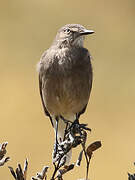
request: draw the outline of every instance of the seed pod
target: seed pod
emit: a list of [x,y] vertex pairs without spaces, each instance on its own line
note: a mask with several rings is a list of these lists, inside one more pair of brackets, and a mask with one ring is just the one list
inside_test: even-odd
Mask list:
[[80,166],[81,164],[83,153],[83,151],[81,151],[78,158],[77,163],[76,161],[76,166]]

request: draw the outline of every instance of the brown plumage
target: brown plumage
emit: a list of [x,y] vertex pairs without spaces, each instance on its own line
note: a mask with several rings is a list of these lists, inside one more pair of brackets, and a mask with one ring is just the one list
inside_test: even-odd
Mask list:
[[39,85],[41,98],[44,110],[46,115],[49,116],[53,126],[56,130],[56,118],[60,119],[59,120],[58,129],[58,140],[63,138],[66,125],[60,117],[61,116],[68,120],[73,121],[78,117],[85,111],[89,98],[91,90],[92,84],[92,71],[91,60],[90,55],[87,49],[83,47],[83,41],[85,35],[93,33],[93,31],[86,30],[83,26],[76,24],[70,24],[61,28],[58,32],[54,41],[52,45],[42,56],[40,61],[38,65],[39,77]]

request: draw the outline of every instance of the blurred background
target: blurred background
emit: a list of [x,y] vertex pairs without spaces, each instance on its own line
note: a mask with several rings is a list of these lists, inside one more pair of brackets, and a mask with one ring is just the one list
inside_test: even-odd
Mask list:
[[[94,79],[92,93],[86,113],[81,118],[81,122],[88,123],[93,132],[88,135],[88,144],[96,140],[102,140],[103,147],[95,153],[91,162],[90,179],[103,180],[110,179],[127,180],[127,172],[133,173],[135,170],[133,163],[135,160],[135,0],[100,0],[87,0],[83,1],[77,0],[70,0],[66,1],[60,0],[28,0],[19,1],[17,0],[6,0],[0,2],[0,85],[0,142],[9,141],[7,149],[8,153],[12,160],[3,167],[0,168],[0,179],[13,179],[10,174],[7,166],[16,167],[18,162],[23,163],[26,157],[29,159],[28,179],[42,169],[45,164],[51,166],[51,157],[54,139],[54,133],[48,118],[44,116],[43,109],[41,103],[38,86],[38,75],[36,71],[36,65],[43,51],[50,46],[57,31],[60,27],[68,23],[78,23],[84,25],[86,28],[95,30],[96,33],[86,38],[85,45],[91,52],[93,58],[92,65],[93,63]],[[64,180],[83,178],[85,173],[85,162],[83,161],[81,168],[77,168],[70,173],[65,175]],[[79,147],[73,151],[73,162],[75,162],[81,147]]]

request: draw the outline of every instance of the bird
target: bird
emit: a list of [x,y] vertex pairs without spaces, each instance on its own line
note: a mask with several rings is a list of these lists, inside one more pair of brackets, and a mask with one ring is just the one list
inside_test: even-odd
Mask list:
[[[42,55],[40,60],[37,65],[38,74],[39,76],[39,89],[42,103],[45,115],[48,116],[55,131],[55,141],[56,145],[62,141],[63,141],[66,127],[65,121],[74,122],[79,121],[80,115],[84,113],[86,109],[89,100],[92,87],[93,75],[92,65],[90,52],[84,46],[84,40],[86,35],[92,34],[95,32],[92,30],[88,30],[83,26],[79,24],[67,24],[58,30],[58,31],[54,40],[52,44]],[[72,156],[71,150],[67,155],[66,164],[69,164]]]

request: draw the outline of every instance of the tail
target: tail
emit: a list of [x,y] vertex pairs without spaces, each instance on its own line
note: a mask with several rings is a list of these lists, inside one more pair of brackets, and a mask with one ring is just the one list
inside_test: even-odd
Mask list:
[[[67,126],[65,122],[59,117],[58,125],[57,138],[57,139],[59,143],[63,141],[65,133],[66,127]],[[72,157],[72,150],[70,150],[66,155],[66,161],[65,165],[69,165],[70,161]],[[56,134],[56,119],[54,118],[52,118],[55,132],[55,136]],[[75,120],[75,117],[72,117],[69,119],[68,120],[72,122]]]

